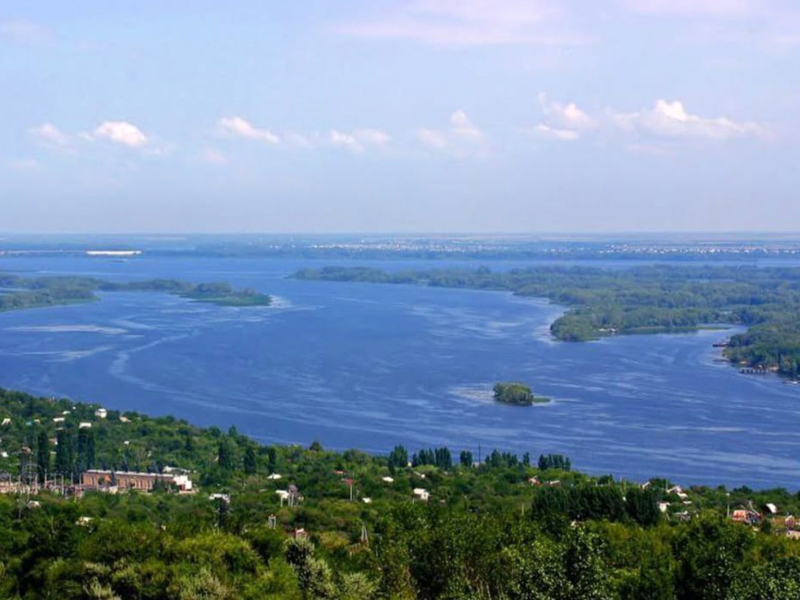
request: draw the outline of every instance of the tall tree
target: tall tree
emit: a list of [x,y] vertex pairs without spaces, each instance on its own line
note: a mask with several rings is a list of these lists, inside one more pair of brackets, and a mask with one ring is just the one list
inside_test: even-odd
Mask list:
[[255,474],[257,471],[257,467],[256,454],[254,449],[252,446],[248,446],[245,452],[243,461],[244,465],[244,470],[246,474],[251,475]]
[[55,472],[63,476],[68,476],[72,477],[74,469],[74,459],[73,440],[72,436],[68,430],[62,429],[57,432],[56,443],[57,442],[55,464]]
[[232,449],[229,440],[224,437],[220,439],[218,449],[218,464],[220,468],[228,471],[232,470],[234,465]]
[[48,472],[50,471],[50,454],[49,441],[47,433],[44,429],[41,429],[38,434],[37,445],[37,463],[38,479],[40,483],[44,483]]

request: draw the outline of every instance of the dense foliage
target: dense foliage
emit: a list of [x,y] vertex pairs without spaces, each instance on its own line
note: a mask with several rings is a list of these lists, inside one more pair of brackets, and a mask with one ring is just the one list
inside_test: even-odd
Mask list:
[[157,279],[119,283],[99,280],[90,277],[52,276],[28,278],[7,274],[0,274],[0,311],[14,310],[95,301],[99,299],[95,292],[139,291],[168,293],[197,301],[229,306],[265,306],[271,304],[271,296],[257,292],[251,289],[235,290],[227,283],[206,283],[194,284],[172,279]]
[[[726,505],[775,503],[785,512],[800,510],[800,496],[781,490],[762,491],[692,488],[690,512],[667,481],[653,480],[646,486],[571,472],[568,457],[542,454],[535,467],[529,458],[495,450],[481,462],[473,462],[471,451],[462,451],[457,466],[448,448],[416,451],[411,460],[404,446],[397,446],[387,458],[355,451],[329,452],[316,442],[308,448],[260,445],[232,430],[201,429],[170,417],[154,418],[109,410],[103,419],[94,406],[0,391],[0,448],[9,455],[0,466],[15,481],[20,477],[21,448],[26,445],[48,473],[66,472],[68,479],[91,465],[116,469],[163,470],[168,465],[191,469],[201,491],[187,496],[162,489],[149,494],[88,492],[81,498],[63,497],[58,490],[29,494],[0,494],[0,598],[259,599],[263,598],[396,599],[430,598],[521,599],[693,599],[780,600],[800,597],[800,543],[724,519]],[[284,504],[276,491],[295,485],[303,498],[295,507]],[[658,509],[657,502],[669,503],[668,518]],[[292,534],[302,528],[309,538]],[[426,503],[417,492],[431,494]]]
[[797,377],[800,358],[800,268],[760,268],[745,266],[649,266],[618,270],[607,270],[594,268],[540,267],[494,272],[485,267],[475,270],[443,270],[387,272],[375,269],[331,267],[302,270],[294,275],[299,279],[415,284],[430,286],[511,291],[517,295],[543,297],[570,308],[550,326],[552,334],[562,341],[583,341],[616,334],[684,332],[712,325],[738,324],[748,326],[747,333],[732,336],[725,355],[733,362],[754,367],[773,368],[788,376]]
[[528,386],[517,382],[508,382],[506,383],[497,383],[493,388],[493,396],[496,401],[507,404],[522,406],[530,406],[534,403],[547,403],[549,399],[542,397],[536,397]]

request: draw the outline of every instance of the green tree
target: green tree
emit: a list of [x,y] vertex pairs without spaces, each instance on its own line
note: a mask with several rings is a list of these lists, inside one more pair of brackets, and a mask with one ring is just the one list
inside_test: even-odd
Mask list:
[[42,429],[38,432],[37,443],[37,464],[38,478],[40,483],[44,483],[46,477],[50,470],[50,445],[46,430]]
[[257,465],[256,454],[254,449],[250,444],[245,451],[243,462],[244,470],[246,474],[251,475],[256,474],[257,470]]
[[72,477],[74,472],[75,462],[73,444],[73,438],[69,430],[64,429],[57,431],[56,442],[55,472],[60,475]]
[[221,470],[228,471],[233,470],[234,466],[233,450],[230,442],[228,438],[222,437],[219,442],[218,447],[217,462]]

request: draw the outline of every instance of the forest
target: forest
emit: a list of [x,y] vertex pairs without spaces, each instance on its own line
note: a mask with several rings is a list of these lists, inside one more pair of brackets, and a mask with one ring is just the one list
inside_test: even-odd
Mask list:
[[659,265],[614,270],[582,267],[536,267],[496,271],[483,267],[473,270],[457,269],[389,272],[371,268],[330,267],[302,270],[292,275],[299,279],[423,285],[441,287],[508,291],[520,296],[541,297],[566,307],[567,311],[550,325],[551,333],[558,341],[581,342],[614,335],[688,332],[703,328],[737,325],[748,327],[746,332],[731,336],[724,355],[733,363],[744,366],[777,370],[785,376],[797,378],[800,359],[800,268],[762,268],[747,266],[685,266]]
[[227,306],[268,306],[271,302],[271,297],[251,289],[236,290],[226,283],[205,283],[195,284],[173,279],[155,279],[120,283],[100,280],[88,277],[66,276],[23,277],[9,274],[0,274],[0,311],[17,310],[96,301],[100,299],[96,292],[156,292],[172,294],[195,301]]
[[[569,458],[539,448],[520,456],[497,449],[482,456],[473,449],[422,448],[412,452],[400,445],[382,457],[355,450],[331,452],[315,441],[308,447],[260,444],[233,429],[199,428],[171,417],[156,417],[0,390],[0,488],[8,492],[0,495],[0,598],[264,599],[635,599],[779,600],[800,598],[800,542],[786,537],[787,517],[800,511],[800,494],[790,491],[694,486],[684,489],[657,477],[647,482],[620,481],[609,475],[594,477],[575,471]],[[70,484],[91,467],[123,472],[186,469],[195,483],[195,494],[182,494],[166,484],[149,493],[86,491]],[[779,514],[754,525],[734,522],[726,516],[730,508],[751,507],[766,514],[766,504],[776,504]],[[53,478],[63,484],[32,491],[28,487]],[[285,503],[282,492],[293,489],[297,502]]]

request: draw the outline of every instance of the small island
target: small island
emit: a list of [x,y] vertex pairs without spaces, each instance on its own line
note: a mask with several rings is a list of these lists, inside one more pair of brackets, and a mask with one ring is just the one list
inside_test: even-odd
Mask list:
[[551,399],[544,397],[536,397],[528,386],[518,382],[508,382],[504,383],[496,383],[493,389],[495,401],[505,404],[520,406],[530,406],[536,403],[548,403]]

